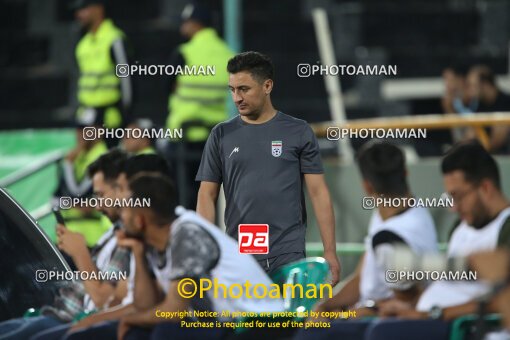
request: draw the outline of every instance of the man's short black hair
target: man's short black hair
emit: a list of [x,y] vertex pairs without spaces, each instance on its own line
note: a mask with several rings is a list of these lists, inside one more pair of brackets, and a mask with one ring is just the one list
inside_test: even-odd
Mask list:
[[499,170],[495,160],[479,142],[475,140],[456,144],[447,152],[442,161],[441,168],[443,174],[448,174],[457,170],[461,171],[464,175],[464,179],[468,182],[476,186],[484,179],[488,179],[493,182],[494,186],[499,190],[501,189]]
[[129,183],[129,186],[132,193],[132,198],[141,200],[146,199],[150,199],[150,209],[153,213],[156,219],[156,223],[160,225],[170,224],[175,219],[175,209],[177,205],[177,197],[175,187],[172,181],[167,177],[160,174],[150,173],[140,173],[132,178]]
[[240,72],[245,71],[249,72],[254,79],[261,83],[268,79],[273,80],[274,76],[274,69],[273,64],[271,60],[268,56],[261,53],[252,51],[249,51],[238,54],[229,60],[227,66],[227,71],[232,74]]
[[162,157],[158,155],[154,154],[142,154],[140,155],[135,155],[130,157],[126,160],[125,165],[123,171],[125,173],[128,180],[132,178],[135,175],[142,172],[155,172],[163,175],[169,177],[171,176],[170,172],[170,168],[166,160]]
[[469,66],[464,63],[450,63],[445,69],[445,70],[450,69],[456,76],[464,78],[466,77],[469,70]]
[[477,70],[479,77],[481,83],[486,83],[494,87],[496,87],[496,80],[493,72],[488,66],[484,65],[479,65],[478,67],[477,65]]
[[115,181],[124,168],[126,160],[128,159],[128,154],[120,149],[115,148],[102,155],[92,163],[88,167],[87,171],[90,178],[92,178],[96,173],[101,172],[103,173],[105,181],[110,182]]
[[385,141],[381,141],[365,143],[358,153],[357,160],[362,177],[370,183],[378,194],[386,195],[390,197],[401,196],[407,194],[409,190],[406,178],[405,158],[404,154],[397,146]]

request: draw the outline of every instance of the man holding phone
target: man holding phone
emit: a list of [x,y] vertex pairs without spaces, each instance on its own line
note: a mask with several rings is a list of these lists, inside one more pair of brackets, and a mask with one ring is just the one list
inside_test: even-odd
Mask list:
[[[142,304],[146,303],[147,296],[146,291],[143,287],[135,289],[134,279],[135,271],[135,262],[132,253],[130,259],[130,271],[126,286],[118,285],[115,294],[120,296],[124,287],[126,291],[126,296],[122,301],[121,306],[110,304],[111,307],[88,316],[77,323],[71,324],[67,324],[49,329],[37,334],[32,340],[47,340],[60,338],[69,331],[73,332],[67,337],[73,339],[87,339],[94,338],[95,340],[115,338],[118,324],[114,321],[132,312]],[[129,179],[141,173],[156,173],[168,177],[170,172],[168,164],[162,157],[152,154],[130,156],[124,163],[123,168],[117,177],[115,182],[116,192],[116,197],[125,197],[125,193],[128,189],[128,183]],[[113,240],[117,249],[111,261],[115,262],[115,258],[119,252],[126,252],[129,250],[124,247],[117,247],[121,240],[128,236],[124,230],[117,231]],[[155,269],[154,273],[157,277],[160,274]]]
[[[8,320],[0,323],[0,339],[27,339],[40,332],[72,321],[82,312],[101,308],[106,305],[125,304],[129,303],[130,296],[125,297],[127,289],[127,281],[110,281],[88,280],[86,281],[73,281],[70,286],[60,291],[53,305],[41,307],[41,316]],[[116,251],[115,227],[113,225],[101,238],[95,247],[90,252],[83,234],[69,230],[60,222],[57,226],[58,248],[71,256],[79,271],[85,272],[120,272],[129,270],[129,251]],[[99,157],[88,169],[90,177],[93,178],[93,189],[97,196],[116,199],[116,179],[123,169],[127,157],[126,153],[119,150],[113,150]],[[119,219],[119,208],[100,207],[100,211],[114,221]]]

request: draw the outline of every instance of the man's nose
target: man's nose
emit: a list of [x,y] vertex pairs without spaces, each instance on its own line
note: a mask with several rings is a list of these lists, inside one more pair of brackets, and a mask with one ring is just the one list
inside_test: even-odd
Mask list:
[[241,102],[243,99],[239,93],[239,92],[234,90],[232,93],[232,97],[234,102],[237,103]]

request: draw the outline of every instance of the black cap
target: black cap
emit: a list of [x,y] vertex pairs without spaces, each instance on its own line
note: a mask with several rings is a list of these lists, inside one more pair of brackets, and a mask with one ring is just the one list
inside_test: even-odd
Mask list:
[[182,22],[189,20],[193,20],[197,21],[201,23],[205,26],[210,26],[211,22],[211,14],[210,10],[206,7],[195,3],[188,3],[184,8],[182,12],[181,17]]
[[70,8],[73,10],[77,10],[85,8],[92,5],[105,5],[105,0],[76,0],[71,3]]

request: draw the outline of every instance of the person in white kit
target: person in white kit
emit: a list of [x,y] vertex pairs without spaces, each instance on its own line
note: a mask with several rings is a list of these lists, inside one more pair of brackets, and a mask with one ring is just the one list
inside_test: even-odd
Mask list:
[[[437,240],[435,227],[431,215],[425,208],[403,206],[379,206],[373,213],[370,220],[368,234],[365,238],[365,252],[359,263],[357,268],[339,292],[331,299],[324,301],[316,307],[316,311],[325,312],[340,310],[356,309],[356,318],[352,321],[333,322],[329,329],[310,329],[302,331],[300,335],[304,338],[308,337],[327,338],[334,336],[344,339],[357,339],[369,323],[357,320],[362,316],[375,315],[379,304],[383,301],[395,297],[405,300],[410,301],[416,298],[421,288],[411,282],[392,282],[386,278],[386,267],[382,261],[393,249],[394,245],[406,245],[416,254],[428,253],[437,251]],[[357,159],[363,181],[363,186],[368,197],[372,198],[383,197],[393,198],[412,197],[406,176],[405,158],[403,152],[397,147],[387,142],[372,142],[364,145],[358,154]]]
[[[0,339],[28,339],[32,336],[36,338],[43,333],[57,330],[63,334],[73,319],[85,312],[129,302],[122,293],[122,286],[127,283],[122,280],[117,281],[109,280],[91,280],[73,281],[68,285],[60,289],[52,305],[43,306],[40,310],[40,316],[34,317],[13,319],[0,323]],[[89,251],[83,235],[66,229],[64,225],[57,225],[58,243],[59,248],[71,256],[79,271],[84,272],[101,272],[105,273],[122,272],[127,270],[129,255],[116,249],[116,240],[114,236],[114,225],[101,237],[96,246]],[[92,179],[94,193],[100,197],[116,199],[115,180],[127,157],[125,153],[115,150],[101,156],[87,168]],[[117,221],[120,217],[120,209],[109,207],[96,207],[112,221]]]
[[[138,235],[145,245],[153,248],[152,253],[162,261],[171,262],[171,270],[163,273],[167,293],[163,297],[148,280],[147,266],[142,255],[144,244],[135,238],[119,241],[119,245],[131,247],[136,260],[135,287],[135,294],[140,285],[144,285],[144,294],[153,297],[154,304],[146,309],[121,318],[118,332],[118,339],[161,339],[184,337],[188,338],[215,339],[225,336],[226,328],[188,328],[179,326],[182,319],[176,316],[170,319],[158,317],[157,311],[168,313],[190,311],[219,312],[214,321],[232,320],[229,316],[221,315],[224,311],[235,312],[271,312],[284,311],[283,301],[278,298],[251,299],[242,297],[260,296],[262,284],[269,291],[273,283],[253,257],[239,255],[237,242],[217,227],[195,213],[182,208],[176,209],[176,198],[174,186],[168,178],[152,174],[141,174],[129,181],[130,198],[150,198],[150,207],[123,209],[121,216],[126,232],[130,235]],[[212,289],[206,292],[201,298],[198,294],[191,298],[185,298],[179,293],[188,292],[194,288],[180,286],[181,282],[193,280],[200,287],[200,279],[207,279],[225,285],[230,291],[234,284],[244,286],[246,282],[251,285],[240,298],[225,297],[221,287],[216,297]],[[256,286],[258,294],[254,294]]]
[[[130,268],[127,286],[127,294],[123,301],[122,307],[116,307],[105,309],[97,313],[93,314],[64,330],[64,333],[69,332],[65,338],[71,340],[88,339],[92,338],[96,340],[116,338],[118,324],[118,320],[124,315],[132,313],[138,309],[143,309],[146,304],[146,296],[143,286],[139,286],[135,292],[135,271],[136,271],[134,255],[131,253],[130,262]],[[156,173],[165,176],[170,176],[170,168],[166,161],[160,156],[153,154],[142,154],[129,157],[125,162],[124,167],[116,179],[118,197],[125,197],[125,193],[129,190],[128,183],[129,179],[140,173]],[[169,270],[171,264],[167,263],[160,269],[157,263],[153,267],[153,271],[156,277],[164,276],[164,273]],[[118,239],[122,240],[133,235],[126,234],[125,230],[121,229],[114,238],[116,246]],[[57,338],[56,334],[47,332],[46,337],[37,340]],[[167,287],[162,284],[163,280],[158,280],[161,287]],[[145,256],[146,252],[142,252],[141,256]]]
[[[445,189],[454,199],[454,208],[461,220],[452,233],[448,245],[447,257],[467,257],[478,252],[493,250],[499,247],[507,247],[510,243],[510,203],[502,192],[499,171],[495,159],[476,141],[455,145],[444,157],[441,165]],[[406,321],[396,319],[384,320],[373,324],[367,330],[365,339],[374,340],[396,338],[394,337],[420,339],[448,339],[451,321],[464,315],[477,313],[479,308],[478,298],[488,292],[489,287],[479,281],[469,281],[437,281],[428,286],[417,301],[417,305],[401,303],[388,304],[382,312],[385,316],[392,316],[414,320]],[[490,301],[487,307],[488,312],[496,311],[495,301]]]

